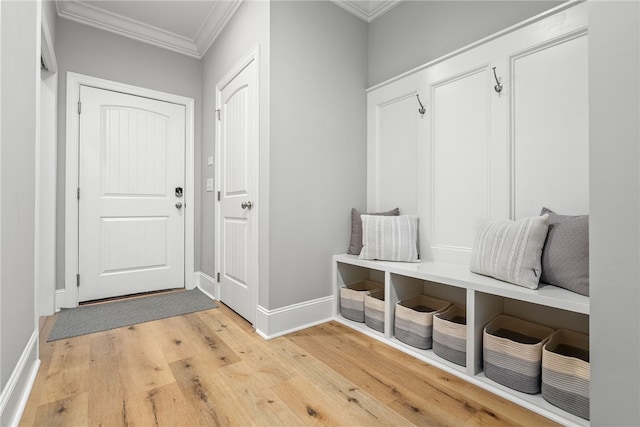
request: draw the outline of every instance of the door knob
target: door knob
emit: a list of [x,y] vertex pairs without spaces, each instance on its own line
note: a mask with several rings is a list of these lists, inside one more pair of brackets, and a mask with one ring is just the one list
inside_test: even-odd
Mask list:
[[181,202],[177,202],[175,205],[175,206],[177,209],[181,209],[183,205]]
[[242,209],[251,209],[253,204],[252,203],[251,201],[244,201],[246,202],[242,202],[241,205]]

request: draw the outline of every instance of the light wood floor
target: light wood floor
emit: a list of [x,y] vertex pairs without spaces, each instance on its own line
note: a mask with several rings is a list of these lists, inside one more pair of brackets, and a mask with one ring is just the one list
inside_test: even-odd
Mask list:
[[41,367],[21,422],[21,426],[249,426],[341,425],[348,426],[401,425],[440,426],[536,426],[554,425],[550,421],[339,324],[332,322],[269,341],[262,340],[246,322],[225,306],[220,308],[50,343],[46,340],[55,320],[54,316],[41,321]]

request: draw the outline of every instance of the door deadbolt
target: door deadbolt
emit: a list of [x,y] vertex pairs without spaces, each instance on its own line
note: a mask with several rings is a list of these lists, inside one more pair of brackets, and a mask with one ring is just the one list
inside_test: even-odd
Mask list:
[[178,187],[175,188],[175,197],[183,197],[183,188],[178,186]]

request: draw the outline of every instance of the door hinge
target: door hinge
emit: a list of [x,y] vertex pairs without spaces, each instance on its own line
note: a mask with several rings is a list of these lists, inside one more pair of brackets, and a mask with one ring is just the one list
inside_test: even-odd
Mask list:
[[221,193],[219,190],[217,193],[217,200],[220,201],[221,199]]
[[220,274],[218,271],[217,276],[216,278],[218,283],[220,282]]
[[77,191],[77,200],[80,200],[80,189],[78,186]]
[[81,112],[81,102],[82,101],[78,100],[78,113],[80,116]]
[[76,277],[76,284],[78,288],[80,285],[80,274],[77,274]]
[[220,122],[221,118],[221,109],[216,109],[217,118]]

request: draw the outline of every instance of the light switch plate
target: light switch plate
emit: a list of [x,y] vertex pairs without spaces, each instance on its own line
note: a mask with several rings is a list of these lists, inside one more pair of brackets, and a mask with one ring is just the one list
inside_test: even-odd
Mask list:
[[208,178],[206,181],[206,191],[208,192],[212,192],[213,190],[213,178]]
[[207,163],[209,166],[213,165],[213,156],[209,156],[207,159]]

